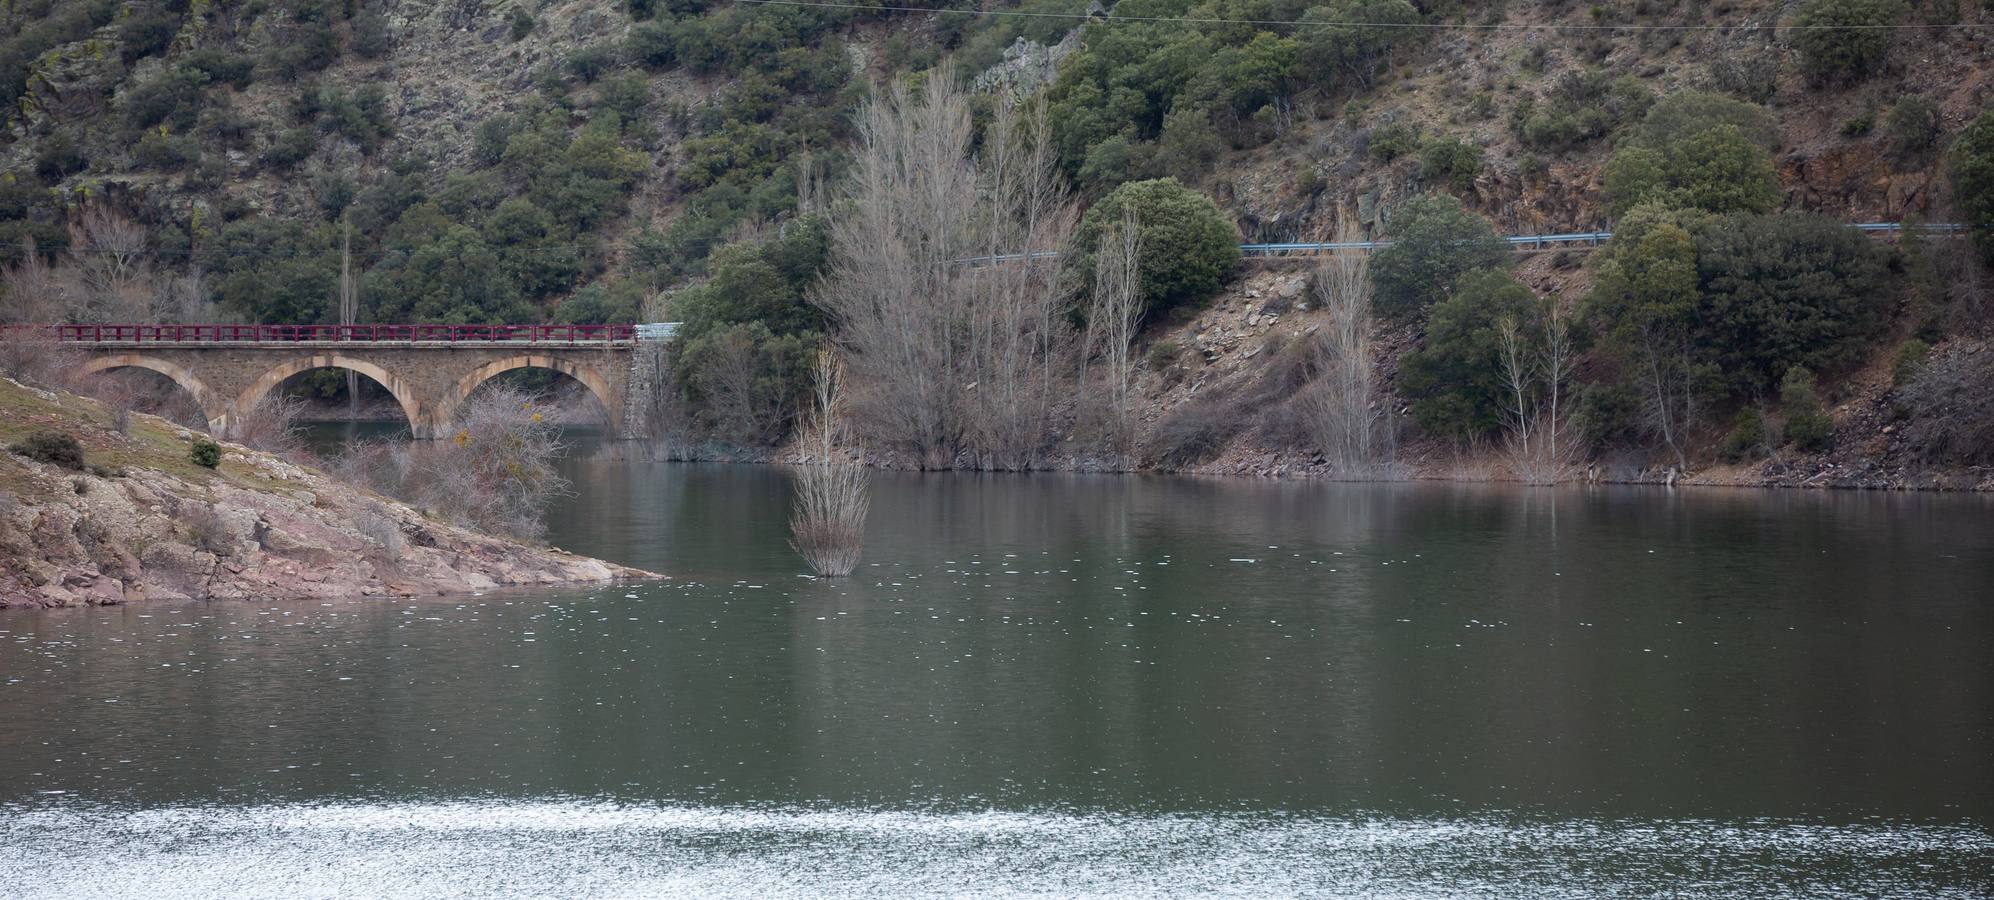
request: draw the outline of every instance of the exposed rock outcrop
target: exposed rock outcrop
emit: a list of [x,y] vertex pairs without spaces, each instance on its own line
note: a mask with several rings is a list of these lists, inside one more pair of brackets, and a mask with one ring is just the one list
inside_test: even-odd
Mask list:
[[518,585],[598,582],[656,575],[606,562],[492,537],[428,518],[415,510],[279,458],[232,445],[214,472],[180,463],[191,435],[157,418],[135,416],[129,435],[90,426],[95,404],[69,395],[38,395],[11,382],[0,381],[11,431],[24,424],[61,428],[82,437],[90,458],[123,463],[122,475],[76,472],[8,453],[0,454],[0,606],[56,606],[168,599],[307,599],[332,597],[434,595]]

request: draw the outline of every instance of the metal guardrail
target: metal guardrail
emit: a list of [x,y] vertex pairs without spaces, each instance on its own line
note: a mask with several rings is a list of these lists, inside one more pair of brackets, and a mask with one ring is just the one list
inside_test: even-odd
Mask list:
[[[1373,251],[1389,246],[1392,242],[1388,240],[1374,241],[1334,242],[1246,243],[1238,246],[1243,256],[1257,258],[1272,258],[1349,250]],[[1606,231],[1507,236],[1502,239],[1513,248],[1534,250],[1558,246],[1577,246],[1596,247],[1612,238],[1614,232]],[[1911,226],[1900,223],[1852,223],[1849,227],[1868,233],[1896,233],[1912,227],[1921,232],[1946,233],[1959,233],[1965,230],[1960,223],[1933,223]],[[1060,254],[1056,251],[1036,251],[1032,253],[1002,254],[961,259],[956,262],[974,266],[1028,259],[1055,258]]]
[[[1293,255],[1305,255],[1351,249],[1371,251],[1390,246],[1391,240],[1358,242],[1241,244],[1242,255],[1256,257],[1273,257]],[[1613,231],[1585,232],[1512,236],[1502,238],[1509,246],[1520,249],[1542,249],[1546,247],[1579,245],[1596,247],[1612,238]],[[1908,226],[1903,223],[1852,223],[1848,227],[1867,233],[1896,233],[1912,228],[1918,231],[1946,234],[1964,232],[1964,226],[1958,223],[1934,223]]]

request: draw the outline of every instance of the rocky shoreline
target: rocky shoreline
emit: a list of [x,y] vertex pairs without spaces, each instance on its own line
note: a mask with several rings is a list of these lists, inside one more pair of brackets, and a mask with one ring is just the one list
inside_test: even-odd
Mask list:
[[649,572],[473,532],[277,457],[224,442],[222,463],[212,471],[187,462],[187,448],[196,435],[163,420],[135,414],[124,433],[103,426],[103,411],[90,399],[33,390],[0,379],[0,444],[10,443],[25,431],[54,428],[76,435],[98,471],[78,471],[0,451],[0,608],[211,599],[302,600],[342,597],[445,595],[511,586],[595,583],[660,577]]

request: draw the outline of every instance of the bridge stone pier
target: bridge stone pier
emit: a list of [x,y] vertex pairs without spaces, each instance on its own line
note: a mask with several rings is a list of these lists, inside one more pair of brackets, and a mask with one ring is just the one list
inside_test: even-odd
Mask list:
[[558,371],[578,381],[607,412],[611,431],[620,437],[638,434],[643,423],[632,420],[649,404],[631,401],[634,367],[644,381],[654,361],[634,339],[566,340],[377,340],[211,339],[177,340],[148,337],[137,340],[79,338],[65,335],[63,342],[84,351],[83,375],[125,368],[149,369],[171,379],[191,395],[208,419],[211,432],[226,437],[247,412],[277,392],[287,379],[312,369],[329,368],[353,371],[379,384],[398,401],[416,438],[446,437],[459,407],[484,382],[502,373],[523,367]]

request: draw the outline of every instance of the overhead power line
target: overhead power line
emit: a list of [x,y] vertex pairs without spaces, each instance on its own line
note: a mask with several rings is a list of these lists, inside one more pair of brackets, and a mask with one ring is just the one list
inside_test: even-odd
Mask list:
[[1535,31],[1600,32],[1625,31],[1725,31],[1755,29],[1786,31],[1913,31],[1976,30],[1994,27],[1994,22],[1918,23],[1896,23],[1841,25],[1789,23],[1680,24],[1407,22],[1401,23],[1244,19],[1213,17],[1135,16],[1108,14],[1065,13],[1006,10],[952,9],[894,5],[834,3],[820,0],[732,0],[740,4],[852,10],[866,12],[954,13],[980,18],[1008,17],[1115,23],[1140,23],[1328,27],[1353,27],[1416,30]]

